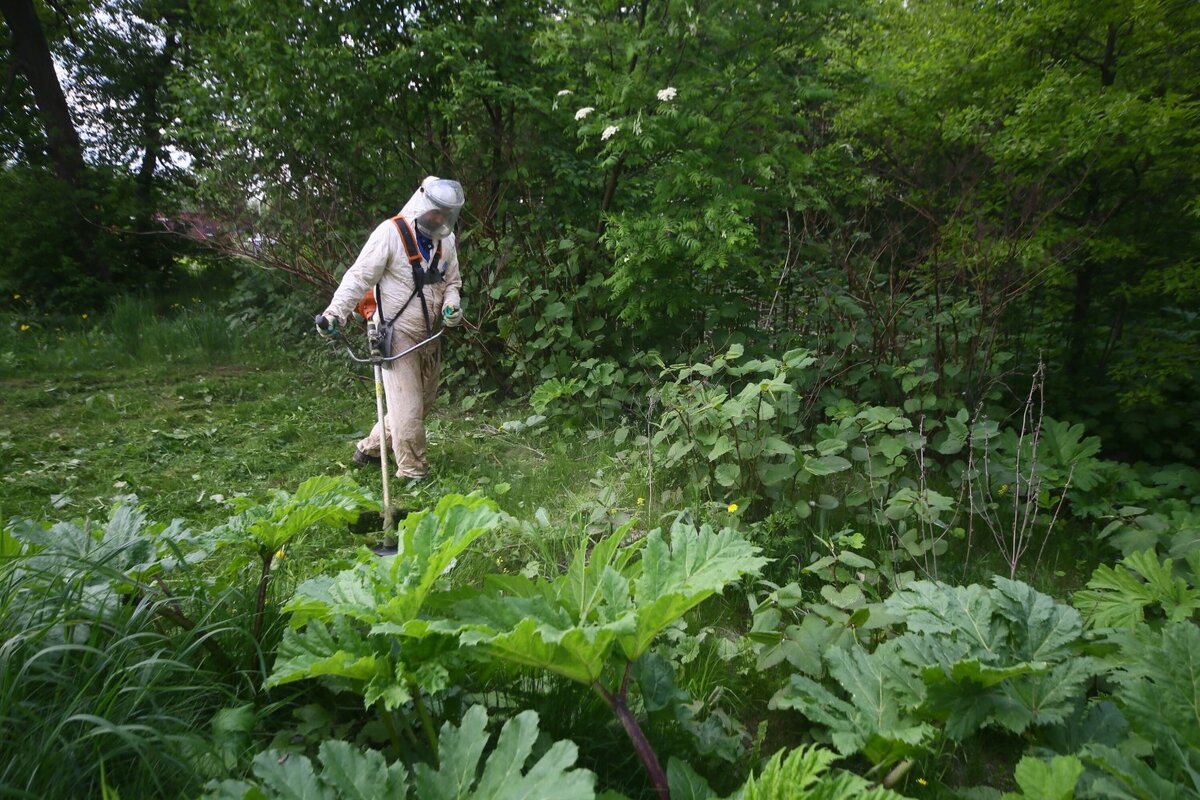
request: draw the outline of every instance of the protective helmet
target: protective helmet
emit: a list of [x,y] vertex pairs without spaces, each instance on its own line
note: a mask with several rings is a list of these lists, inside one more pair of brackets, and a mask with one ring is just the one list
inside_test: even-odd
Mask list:
[[421,187],[410,202],[414,206],[411,218],[419,231],[433,239],[443,239],[453,231],[465,200],[464,194],[461,184],[454,180],[438,178],[431,176],[424,180]]

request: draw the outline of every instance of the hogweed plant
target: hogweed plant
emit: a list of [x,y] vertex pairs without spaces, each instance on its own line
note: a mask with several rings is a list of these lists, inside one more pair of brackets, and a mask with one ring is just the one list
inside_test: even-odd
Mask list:
[[669,798],[668,778],[628,702],[632,670],[662,632],[703,601],[745,576],[756,576],[767,561],[739,531],[676,523],[668,535],[657,528],[641,539],[628,541],[632,522],[596,543],[589,553],[580,547],[565,573],[553,579],[532,579],[519,575],[490,575],[485,589],[452,605],[449,618],[426,623],[429,629],[458,634],[461,644],[478,647],[495,660],[546,670],[591,687],[612,710],[622,724],[661,799]]

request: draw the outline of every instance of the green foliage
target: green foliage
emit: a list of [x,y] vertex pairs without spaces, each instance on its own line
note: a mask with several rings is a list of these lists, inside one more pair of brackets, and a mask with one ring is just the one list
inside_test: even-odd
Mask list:
[[1023,758],[1017,765],[1014,777],[1021,791],[1017,793],[1005,793],[1000,800],[1073,800],[1079,778],[1085,768],[1079,759],[1072,756],[1056,756],[1049,763],[1032,757]]
[[[216,630],[201,629],[185,615],[209,602],[203,583],[190,575],[190,564],[204,556],[183,524],[151,524],[140,510],[122,506],[104,523],[13,524],[0,532],[0,713],[1,785],[18,794],[53,796],[114,790],[129,796],[171,796],[194,792],[215,759],[212,744],[202,732],[213,712],[236,699],[236,676],[225,673],[222,649],[213,640]],[[168,596],[149,586],[170,579],[176,591]]]
[[411,775],[399,761],[389,764],[378,751],[362,751],[343,741],[325,741],[318,753],[320,772],[307,757],[267,751],[254,758],[253,768],[257,783],[233,780],[210,783],[205,797],[214,800],[256,800],[270,798],[308,798],[328,800],[413,797],[430,800],[590,800],[595,797],[592,772],[574,767],[578,748],[571,741],[557,741],[537,759],[530,757],[539,734],[537,713],[525,711],[506,722],[486,760],[481,759],[489,738],[485,730],[489,715],[481,705],[469,708],[459,727],[446,722],[441,729],[442,761],[437,769],[421,763],[413,765]]
[[836,758],[836,754],[818,747],[801,747],[786,753],[780,751],[770,759],[759,774],[750,778],[741,792],[742,800],[896,800],[903,796],[887,789],[872,787],[868,782],[851,773],[839,772],[830,773],[829,767]]
[[1090,743],[1080,753],[1086,763],[1103,773],[1092,785],[1092,793],[1097,797],[1188,798],[1197,796],[1196,776],[1200,767],[1200,711],[1197,706],[1195,687],[1200,675],[1200,629],[1193,622],[1172,622],[1155,631],[1143,626],[1113,634],[1112,639],[1120,647],[1114,658],[1118,667],[1113,676],[1118,686],[1113,694],[1129,722],[1130,736],[1118,744]]
[[1176,560],[1168,558],[1161,561],[1153,550],[1131,554],[1114,566],[1102,565],[1097,568],[1088,582],[1087,589],[1075,593],[1072,603],[1086,615],[1089,625],[1096,628],[1135,628],[1147,622],[1148,613],[1154,617],[1164,617],[1169,622],[1189,621],[1200,607],[1200,587],[1196,586],[1200,572],[1200,552],[1192,551],[1181,566],[1187,569],[1176,569]]
[[829,739],[844,756],[860,751],[875,764],[888,764],[932,749],[941,737],[960,742],[988,725],[1015,733],[1059,723],[1073,711],[1087,681],[1101,670],[1100,664],[1075,652],[1083,627],[1078,612],[1021,583],[996,577],[991,589],[981,586],[953,587],[921,580],[888,598],[883,606],[906,626],[907,632],[870,650],[857,642],[827,650],[822,659],[841,694],[805,675],[794,675],[771,701],[773,707],[796,710],[828,729]]
[[261,557],[273,554],[307,531],[319,525],[343,526],[355,523],[361,510],[378,509],[378,503],[349,477],[343,476],[315,476],[301,483],[293,493],[277,489],[272,491],[267,502],[246,497],[236,498],[234,504],[238,513],[210,533],[218,545],[249,544]]
[[443,575],[470,544],[497,526],[500,519],[490,499],[446,494],[434,509],[410,514],[403,522],[396,556],[386,560],[373,559],[332,577],[315,578],[301,585],[284,609],[291,614],[291,625],[280,646],[268,685],[277,686],[313,677],[331,677],[348,684],[361,694],[367,707],[379,701],[384,709],[395,709],[412,700],[416,688],[435,693],[448,685],[446,667],[429,648],[422,648],[420,641],[429,630],[417,618],[436,581]]
[[493,576],[489,591],[454,605],[453,620],[437,624],[437,629],[458,631],[463,644],[480,645],[494,658],[543,669],[588,685],[597,682],[613,662],[633,662],[642,657],[658,635],[687,612],[743,575],[755,574],[765,562],[754,547],[732,528],[717,532],[707,525],[696,527],[678,523],[671,528],[669,542],[661,529],[652,530],[644,539],[628,542],[630,524],[597,543],[590,553],[579,549],[565,574],[551,580],[532,580],[519,576]]

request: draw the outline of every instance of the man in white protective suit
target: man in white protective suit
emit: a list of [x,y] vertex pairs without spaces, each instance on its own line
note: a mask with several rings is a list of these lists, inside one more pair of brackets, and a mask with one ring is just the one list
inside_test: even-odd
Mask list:
[[[453,230],[465,198],[459,182],[430,176],[425,179],[397,216],[381,223],[370,236],[354,264],[347,270],[323,315],[332,326],[322,334],[343,326],[353,310],[363,301],[368,315],[375,312],[385,336],[390,325],[390,347],[385,352],[397,353],[430,337],[440,323],[452,328],[462,323],[459,262]],[[435,341],[387,365],[382,373],[387,409],[386,432],[377,423],[367,437],[358,443],[354,459],[358,465],[378,464],[380,448],[386,436],[394,453],[397,476],[419,480],[427,476],[425,417],[436,398],[440,365],[440,341]]]

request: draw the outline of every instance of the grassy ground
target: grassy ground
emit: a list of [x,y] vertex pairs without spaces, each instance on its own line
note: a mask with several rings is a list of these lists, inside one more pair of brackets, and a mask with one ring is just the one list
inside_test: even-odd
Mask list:
[[[180,517],[199,528],[225,520],[233,497],[262,495],[272,488],[291,489],[312,475],[348,473],[378,493],[380,480],[377,470],[355,468],[349,456],[374,421],[373,389],[366,370],[352,365],[323,343],[305,339],[289,353],[260,341],[214,357],[202,349],[161,358],[149,352],[129,356],[100,334],[74,338],[70,345],[57,345],[49,333],[25,331],[1,344],[0,386],[6,411],[0,426],[0,449],[4,464],[0,519],[103,518],[114,504],[137,502],[157,521]],[[445,394],[427,424],[433,480],[413,491],[394,479],[392,489],[398,505],[416,507],[443,493],[482,491],[515,516],[535,521],[510,544],[512,561],[555,554],[549,530],[581,530],[599,514],[634,513],[638,489],[616,463],[606,439],[564,435],[545,428],[506,433],[503,422],[530,414],[524,406],[464,412],[458,399]]]

